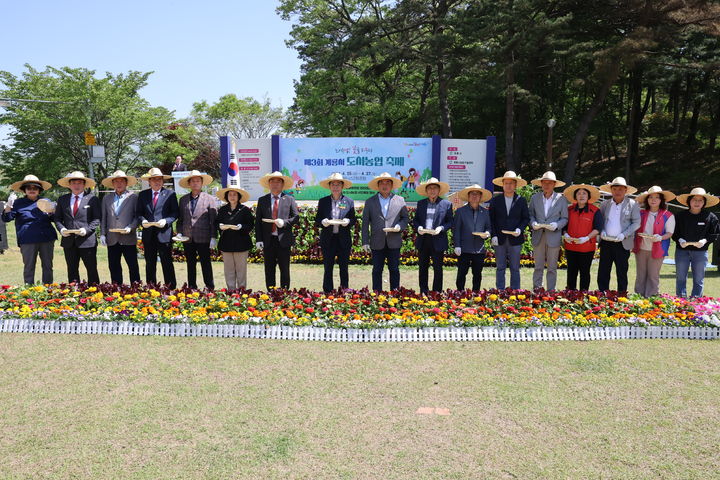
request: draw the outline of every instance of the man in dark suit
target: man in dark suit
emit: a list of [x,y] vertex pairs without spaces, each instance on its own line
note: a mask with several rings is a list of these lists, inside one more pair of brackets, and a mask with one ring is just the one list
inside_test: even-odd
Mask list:
[[481,286],[482,275],[486,254],[485,241],[490,235],[491,226],[489,212],[480,204],[492,199],[492,193],[479,185],[474,184],[458,192],[458,198],[462,201],[468,201],[467,205],[461,207],[456,211],[453,229],[453,237],[455,248],[455,253],[458,257],[458,268],[456,282],[456,290],[464,290],[467,273],[471,267],[473,276],[472,289],[479,290]]
[[356,217],[353,200],[343,194],[343,189],[351,186],[352,182],[343,178],[340,173],[334,173],[320,182],[321,186],[330,190],[332,194],[319,199],[315,223],[320,229],[320,246],[323,256],[324,270],[323,289],[326,293],[334,290],[333,279],[333,270],[336,257],[339,266],[340,280],[340,288],[347,289],[349,284],[349,261],[352,244],[352,229],[356,222]]
[[260,177],[260,184],[271,192],[258,199],[256,211],[256,247],[263,250],[266,286],[269,289],[276,286],[276,265],[280,271],[280,288],[290,289],[290,264],[291,248],[294,244],[295,239],[291,228],[300,221],[296,202],[293,196],[283,193],[283,191],[292,188],[294,182],[291,178],[277,171]]
[[70,189],[71,193],[63,195],[58,198],[55,214],[55,224],[62,236],[61,245],[64,250],[68,273],[68,282],[80,282],[79,265],[81,259],[87,271],[88,283],[93,284],[99,283],[99,277],[97,269],[97,242],[95,230],[101,223],[101,205],[99,199],[91,194],[85,194],[85,188],[91,189],[95,187],[95,181],[85,176],[82,172],[74,171],[58,181],[59,185]]
[[512,171],[507,171],[504,176],[493,179],[493,183],[503,188],[503,194],[490,199],[489,208],[491,223],[492,244],[495,248],[496,260],[496,289],[505,289],[505,271],[509,262],[511,276],[510,285],[512,289],[520,289],[520,258],[524,236],[523,232],[530,223],[529,209],[526,200],[515,192],[517,188],[527,185],[527,182],[518,176]]
[[173,164],[172,171],[186,171],[187,167],[183,162],[182,156],[178,155],[175,159],[175,163]]
[[149,182],[150,188],[142,191],[138,194],[137,211],[138,219],[143,227],[142,234],[146,267],[146,282],[150,284],[156,284],[157,257],[159,253],[163,273],[164,283],[170,288],[176,288],[176,280],[172,256],[172,223],[177,219],[179,212],[178,202],[174,191],[163,188],[163,181],[173,177],[162,174],[159,168],[152,168],[141,177]]
[[419,185],[416,189],[417,193],[428,198],[418,201],[412,228],[417,232],[415,243],[418,252],[419,278],[419,287],[422,294],[428,292],[429,263],[432,258],[433,270],[433,291],[443,291],[443,272],[444,254],[448,247],[448,240],[447,233],[453,225],[453,213],[452,204],[441,196],[447,194],[450,188],[448,184],[433,177]]

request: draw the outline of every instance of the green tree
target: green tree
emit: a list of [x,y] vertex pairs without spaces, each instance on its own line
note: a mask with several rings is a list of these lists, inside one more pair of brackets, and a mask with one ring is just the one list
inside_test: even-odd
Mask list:
[[227,136],[238,138],[266,138],[277,131],[284,118],[282,107],[272,107],[270,100],[266,98],[261,102],[250,97],[240,98],[233,94],[223,95],[215,104],[210,104],[204,100],[193,104],[193,108],[191,113],[192,121],[197,125],[208,130],[216,137]]
[[215,178],[219,178],[220,173],[219,142],[215,136],[209,136],[205,134],[189,121],[185,120],[172,123],[160,132],[159,136],[144,148],[144,156],[151,166],[159,166],[165,171],[170,171],[176,156],[181,155],[190,169],[195,169],[206,172]]

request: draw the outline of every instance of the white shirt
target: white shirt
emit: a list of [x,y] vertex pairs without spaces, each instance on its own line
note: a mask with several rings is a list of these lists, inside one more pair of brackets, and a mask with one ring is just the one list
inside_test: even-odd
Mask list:
[[546,218],[546,220],[549,215],[550,208],[551,208],[554,202],[554,195],[551,195],[550,198],[546,198],[543,194],[543,202],[545,218]]
[[616,203],[612,200],[610,206],[607,219],[605,225],[605,229],[606,235],[612,237],[616,237],[622,233],[621,218],[622,213],[622,209],[624,201],[619,204]]
[[432,203],[428,202],[428,204],[426,212],[426,221],[425,228],[429,230],[429,229],[433,229],[433,226],[437,203]]

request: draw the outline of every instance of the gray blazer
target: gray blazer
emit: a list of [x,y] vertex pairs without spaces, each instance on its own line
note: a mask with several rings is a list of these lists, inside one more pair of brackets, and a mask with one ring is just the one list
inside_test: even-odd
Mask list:
[[[363,218],[361,234],[362,241],[362,245],[370,245],[371,249],[378,250],[385,248],[386,244],[388,248],[397,249],[401,247],[402,243],[402,232],[407,228],[409,221],[408,213],[405,201],[403,197],[398,195],[393,195],[390,201],[387,218],[383,216],[378,193],[366,200],[363,211]],[[400,232],[385,233],[382,228],[394,227],[396,225],[400,225]]]
[[[640,208],[636,201],[626,196],[622,203],[621,212],[621,224],[622,232],[625,238],[622,242],[623,246],[626,250],[632,250],[634,243],[634,239],[635,233],[641,225]],[[601,203],[600,207],[606,226],[609,218],[610,206],[615,202],[610,198]]]
[[179,201],[179,211],[178,220],[176,224],[177,232],[185,236],[190,238],[190,242],[197,243],[209,243],[211,238],[215,238],[215,219],[217,215],[216,198],[205,192],[201,192],[198,198],[194,211],[191,210],[191,204],[192,194],[189,193],[181,197]]
[[[532,243],[535,246],[539,245],[544,234],[548,247],[560,247],[562,238],[562,229],[568,224],[568,203],[565,197],[560,193],[554,191],[551,198],[552,204],[546,217],[543,201],[544,195],[542,191],[532,195],[530,201],[529,210],[531,226]],[[533,221],[542,224],[557,223],[558,228],[554,231],[543,229],[536,230],[532,228]]]
[[[101,221],[101,235],[105,235],[107,245],[112,246],[116,244],[125,245],[137,245],[136,229],[138,225],[138,219],[136,212],[138,198],[135,193],[130,193],[120,205],[117,215],[114,208],[115,192],[104,195],[101,205],[102,218]],[[111,229],[117,229],[130,227],[131,231],[126,234],[108,231]]]

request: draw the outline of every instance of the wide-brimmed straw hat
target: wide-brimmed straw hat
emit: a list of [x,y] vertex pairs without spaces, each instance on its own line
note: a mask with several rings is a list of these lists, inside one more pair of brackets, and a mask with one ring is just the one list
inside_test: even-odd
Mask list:
[[95,180],[85,176],[83,172],[79,171],[75,171],[68,174],[62,178],[57,181],[58,185],[66,188],[70,188],[70,180],[85,180],[85,188],[91,189],[95,187],[96,183]]
[[379,190],[378,186],[378,182],[382,180],[391,180],[393,183],[393,189],[401,188],[402,182],[399,178],[394,177],[387,172],[383,172],[378,176],[369,181],[367,185],[369,189],[377,191]]
[[519,176],[513,171],[506,171],[503,176],[493,179],[492,183],[498,186],[503,187],[503,181],[507,179],[508,180],[515,180],[518,188],[527,185],[527,181],[523,179]]
[[22,192],[22,187],[26,185],[35,185],[45,190],[49,190],[53,185],[49,182],[41,180],[35,175],[30,174],[25,176],[23,180],[15,182],[10,186],[10,189],[18,192]]
[[163,174],[161,170],[157,167],[153,167],[148,170],[148,172],[142,175],[141,178],[147,180],[151,178],[160,177],[164,179],[171,179],[172,177],[171,175],[167,175]]
[[678,202],[684,205],[689,206],[689,200],[694,196],[703,196],[706,200],[705,208],[711,207],[716,205],[720,202],[720,198],[713,195],[707,193],[706,190],[700,187],[697,187],[692,189],[690,193],[686,194],[681,194],[676,197]]
[[283,190],[286,190],[292,188],[294,183],[293,179],[291,177],[284,175],[278,171],[277,171],[263,175],[259,180],[259,182],[265,189],[270,190],[269,181],[273,178],[277,178],[282,179],[284,183]]
[[586,184],[576,184],[568,187],[563,191],[563,194],[568,201],[572,204],[572,203],[576,202],[574,195],[576,191],[580,189],[584,189],[588,191],[589,195],[588,204],[594,204],[600,199],[601,195],[600,190],[596,187],[592,185]]
[[636,202],[640,203],[644,202],[650,194],[657,193],[664,197],[665,202],[669,202],[676,198],[676,195],[669,191],[665,190],[658,186],[652,186],[646,191],[642,193],[636,197]]
[[416,189],[416,192],[420,195],[427,196],[426,190],[428,186],[432,185],[436,185],[440,187],[439,196],[445,195],[449,192],[450,188],[449,183],[439,181],[436,177],[432,177],[425,182],[421,182]]
[[627,187],[627,192],[625,193],[630,195],[637,192],[637,188],[627,184],[627,183],[624,177],[616,177],[609,183],[600,187],[600,191],[605,193],[612,194],[611,188],[614,186],[622,186]]
[[458,197],[463,201],[468,201],[468,197],[470,192],[475,191],[480,191],[481,195],[480,203],[484,203],[488,201],[492,198],[493,194],[488,190],[477,184],[473,184],[461,190],[457,193]]
[[551,171],[546,171],[542,177],[532,180],[531,184],[541,187],[542,185],[542,181],[546,180],[555,182],[555,188],[565,186],[566,183],[557,179],[555,173]]
[[125,178],[127,181],[127,186],[130,187],[137,183],[137,178],[133,176],[126,175],[124,171],[120,170],[116,170],[112,175],[102,180],[101,183],[104,186],[111,189],[114,189],[113,180],[120,178]]
[[197,170],[191,170],[187,176],[180,179],[178,183],[180,187],[185,188],[189,188],[189,181],[191,178],[198,177],[202,179],[202,186],[206,186],[213,182],[213,178],[209,175],[201,172]]
[[250,199],[250,194],[245,190],[238,187],[232,186],[228,186],[230,187],[223,188],[217,191],[216,195],[218,199],[227,202],[225,196],[227,192],[233,191],[239,193],[239,203],[244,203]]
[[335,181],[339,181],[343,183],[343,188],[348,188],[353,184],[349,179],[344,179],[341,173],[335,172],[325,179],[320,181],[319,184],[322,188],[330,189],[330,183]]

